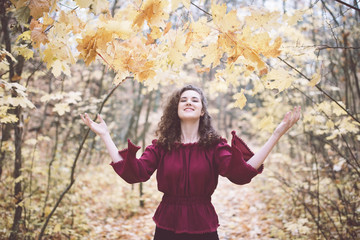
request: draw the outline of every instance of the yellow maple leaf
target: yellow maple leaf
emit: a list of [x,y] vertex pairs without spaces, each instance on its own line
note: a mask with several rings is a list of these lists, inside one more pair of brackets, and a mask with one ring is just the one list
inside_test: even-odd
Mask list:
[[251,15],[245,17],[245,21],[247,26],[249,26],[253,29],[260,29],[267,30],[276,29],[280,27],[279,19],[281,15],[280,16],[280,12],[276,11],[272,12],[268,12],[265,10],[249,10],[251,11]]
[[208,67],[212,64],[214,65],[212,66],[217,66],[220,62],[220,60],[223,54],[223,52],[222,50],[218,48],[218,44],[216,43],[212,44],[208,45],[210,46],[204,47],[202,48],[205,56],[202,60],[202,64],[207,67]]
[[211,6],[211,10],[214,22],[217,27],[219,31],[226,33],[226,32],[231,31],[233,32],[237,30],[241,27],[241,22],[238,20],[237,15],[237,11],[234,9],[229,12],[226,15],[226,11],[227,7],[226,4],[222,4],[216,5],[218,4],[212,4]]
[[142,82],[148,79],[150,79],[156,76],[156,72],[153,70],[147,70],[140,72],[136,74],[135,73],[135,78],[140,82]]
[[[76,3],[82,8],[90,8],[91,11],[97,15],[103,12],[107,12],[109,9],[109,1],[107,0],[75,0]],[[91,9],[90,7],[91,5]]]
[[268,116],[263,118],[262,118],[258,125],[258,129],[261,129],[271,133],[274,129],[276,125],[275,126],[273,118],[272,116]]
[[171,10],[173,11],[178,8],[179,4],[182,3],[186,9],[189,9],[190,7],[190,0],[171,0]]
[[176,36],[174,41],[173,44],[170,45],[168,56],[168,60],[170,64],[176,68],[181,66],[184,62],[185,61],[185,57],[183,54],[186,52],[187,48],[185,44],[186,41],[185,36],[187,36],[182,33],[184,32],[179,32]]
[[66,64],[66,62],[58,60],[55,60],[51,66],[52,68],[52,72],[56,78],[57,77],[61,75],[60,74],[63,72],[65,75],[70,76],[71,76],[71,73],[70,68],[68,64]]
[[268,74],[264,76],[262,80],[265,81],[265,87],[271,89],[278,89],[280,92],[290,87],[292,83],[296,78],[288,71],[282,68],[278,68],[280,69],[272,69]]
[[27,41],[31,40],[31,31],[29,30],[27,31],[25,31],[17,37],[16,42],[19,42],[20,40]]
[[241,89],[241,92],[239,93],[234,94],[233,98],[236,99],[235,104],[234,102],[234,107],[239,107],[241,110],[246,104],[247,100],[245,95],[244,94],[244,89]]
[[305,9],[299,9],[301,10],[296,10],[292,15],[286,14],[283,16],[283,20],[287,22],[289,26],[295,25],[297,22],[302,20],[303,18],[303,16],[307,10]]
[[28,59],[33,58],[33,56],[34,52],[26,45],[22,45],[14,47],[14,51],[15,51],[20,55],[22,55],[25,59],[26,60],[30,60]]
[[53,19],[50,17],[48,12],[45,12],[45,13],[43,17],[42,24],[48,26],[53,24],[54,23],[54,19]]
[[53,112],[55,112],[59,114],[61,116],[65,114],[65,112],[70,112],[70,107],[68,103],[59,103],[55,104],[55,105],[53,109]]
[[261,53],[266,57],[270,57],[274,58],[279,56],[281,52],[279,49],[280,48],[282,43],[282,39],[281,37],[277,37],[272,45],[268,46],[268,48],[263,50],[262,51]]
[[114,84],[117,85],[121,82],[125,80],[125,78],[129,76],[130,75],[128,71],[120,70],[122,71],[118,71],[113,81]]
[[207,19],[205,17],[201,17],[198,21],[194,22],[192,22],[189,26],[188,31],[186,34],[186,38],[185,45],[187,50],[190,48],[191,44],[200,42],[202,41],[210,34],[211,30],[207,23]]
[[162,32],[161,32],[159,27],[154,26],[151,28],[151,32],[150,34],[151,38],[156,39],[160,38],[162,34]]
[[0,108],[0,123],[14,123],[18,121],[18,119],[15,114],[12,114],[7,111],[10,109],[12,109],[13,108],[6,105],[1,105]]
[[22,97],[18,96],[20,97],[12,97],[8,98],[8,103],[9,101],[10,105],[17,107],[15,106],[21,106],[22,108],[26,108],[28,107],[32,109],[36,107],[35,106],[30,100],[25,97],[21,96]]
[[315,73],[314,73],[311,79],[308,84],[309,86],[313,87],[320,82],[321,78],[321,76],[319,72]]
[[253,49],[249,48],[245,48],[243,51],[243,56],[247,59],[257,64],[257,69],[261,70],[267,67],[264,61],[260,58],[259,54],[254,51]]
[[64,12],[66,11],[60,11],[59,21],[58,19],[58,21],[63,23],[68,27],[71,29],[74,34],[80,33],[84,29],[85,25],[86,24],[82,22],[78,16],[77,17],[76,11]]
[[86,0],[74,0],[80,8],[88,8],[92,3],[92,1]]

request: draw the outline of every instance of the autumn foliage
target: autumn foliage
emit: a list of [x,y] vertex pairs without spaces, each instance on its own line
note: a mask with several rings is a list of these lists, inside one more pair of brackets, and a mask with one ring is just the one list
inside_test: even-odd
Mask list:
[[[131,1],[85,0],[13,0],[1,2],[0,91],[0,114],[1,132],[0,157],[0,239],[139,239],[152,239],[153,227],[150,217],[153,208],[161,197],[157,192],[154,178],[146,185],[127,186],[106,168],[109,161],[101,142],[80,123],[78,115],[85,112],[91,114],[102,113],[119,148],[125,147],[127,137],[143,147],[149,144],[161,115],[161,105],[175,88],[190,83],[203,87],[209,99],[209,111],[213,118],[215,128],[226,138],[234,128],[250,141],[254,148],[262,145],[286,111],[299,104],[303,110],[301,121],[278,145],[265,164],[264,174],[245,188],[227,184],[220,192],[228,195],[219,205],[227,210],[220,209],[228,220],[239,224],[225,223],[219,232],[223,239],[359,239],[359,180],[360,85],[359,64],[360,10],[355,0],[351,5],[339,1],[245,1],[135,0]],[[238,205],[234,199],[242,200],[245,205]],[[253,224],[240,224],[255,219]],[[249,225],[261,227],[249,229]],[[242,193],[250,195],[238,197]],[[233,215],[226,214],[229,209]]]

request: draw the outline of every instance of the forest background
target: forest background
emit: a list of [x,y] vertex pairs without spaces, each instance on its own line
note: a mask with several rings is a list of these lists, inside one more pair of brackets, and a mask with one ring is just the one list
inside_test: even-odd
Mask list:
[[[360,100],[359,71],[360,53],[360,12],[358,1],[288,1],[282,0],[242,1],[176,0],[170,1],[148,0],[144,1],[100,0],[1,0],[0,95],[1,138],[0,147],[0,239],[151,239],[154,227],[150,216],[162,196],[157,192],[154,176],[149,182],[129,186],[112,172],[106,150],[100,140],[81,123],[79,114],[86,112],[94,117],[100,112],[108,124],[113,138],[119,149],[126,147],[127,137],[144,148],[153,138],[166,99],[173,90],[190,83],[203,88],[209,100],[209,109],[215,127],[224,137],[229,138],[231,130],[236,130],[255,150],[264,143],[284,114],[296,105],[302,106],[302,120],[282,139],[267,161],[264,173],[247,186],[224,185],[220,189],[222,196],[217,198],[225,212],[230,212],[229,221],[219,231],[223,239],[358,239],[360,206],[359,197]],[[227,206],[223,200],[231,197],[240,201]],[[241,222],[250,214],[257,217],[248,222]]]

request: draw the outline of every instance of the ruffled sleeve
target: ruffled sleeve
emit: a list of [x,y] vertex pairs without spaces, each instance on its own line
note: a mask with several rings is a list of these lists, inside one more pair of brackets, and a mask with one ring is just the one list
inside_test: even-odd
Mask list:
[[236,184],[245,184],[250,182],[252,178],[259,174],[263,171],[263,164],[257,170],[246,162],[254,155],[254,154],[242,139],[237,136],[235,131],[232,131],[232,136],[231,147],[227,144],[225,140],[217,145],[215,159],[219,173],[222,176],[226,177],[231,181]]
[[153,141],[152,145],[150,145],[146,148],[144,152],[140,158],[136,158],[136,153],[141,147],[134,145],[128,138],[128,148],[123,150],[119,151],[119,153],[124,160],[114,163],[109,163],[113,168],[117,174],[127,182],[132,183],[144,182],[148,180],[157,168],[159,156],[159,150],[156,145],[156,141]]

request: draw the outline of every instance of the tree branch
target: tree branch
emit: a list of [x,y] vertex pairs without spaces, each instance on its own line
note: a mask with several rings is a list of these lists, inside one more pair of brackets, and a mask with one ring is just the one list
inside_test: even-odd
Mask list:
[[356,6],[353,6],[340,0],[334,0],[337,2],[351,8],[359,12],[360,14],[360,9],[355,7]]
[[317,50],[332,49],[346,49],[359,50],[360,48],[360,47],[353,47],[337,46],[332,46],[324,45],[321,45],[317,46],[313,46],[318,48],[317,49]]
[[[358,119],[346,109],[337,101],[333,98],[326,92],[320,87],[317,85],[315,85],[316,88],[332,101],[335,103],[343,110],[352,118],[357,122],[360,123],[360,120]],[[306,79],[310,82],[312,80],[309,78],[301,72],[284,60],[282,58],[278,57],[278,59],[279,59],[292,69],[298,73],[300,75]]]
[[198,6],[192,2],[191,1],[191,5],[195,6],[197,8],[203,12],[211,17],[212,17],[212,14],[211,14]]

